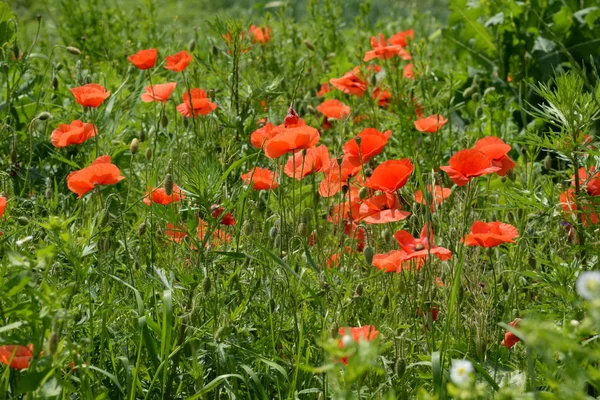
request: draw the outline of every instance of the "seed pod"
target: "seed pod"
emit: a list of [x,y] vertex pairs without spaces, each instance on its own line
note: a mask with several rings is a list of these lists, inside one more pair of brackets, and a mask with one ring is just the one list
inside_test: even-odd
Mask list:
[[79,48],[72,46],[67,46],[66,49],[68,52],[74,55],[81,55],[81,50]]
[[137,235],[140,236],[144,235],[145,231],[146,233],[147,224],[145,222],[141,222],[137,229]]
[[369,196],[369,189],[366,187],[362,187],[359,192],[359,198],[360,200],[364,200],[368,198]]
[[165,128],[168,126],[169,121],[167,116],[165,115],[167,114],[163,114],[161,118],[161,125],[164,129]]
[[165,193],[167,196],[171,196],[173,192],[174,186],[174,184],[172,176],[169,172],[165,176],[164,185]]
[[39,120],[44,121],[53,117],[52,116],[49,112],[44,111],[39,114],[37,118]]
[[132,154],[136,154],[138,152],[139,148],[139,142],[137,138],[133,138],[130,145],[130,151]]
[[400,357],[396,360],[395,364],[395,368],[394,368],[397,379],[401,379],[404,375],[406,371],[406,361],[402,358]]
[[374,171],[370,168],[368,168],[364,170],[365,176],[365,177],[370,178],[373,172]]
[[24,226],[28,225],[30,221],[29,220],[29,219],[23,216],[17,218],[17,221],[19,225]]
[[209,294],[211,290],[211,281],[208,275],[203,279],[202,283],[202,287],[204,294]]
[[59,339],[58,335],[56,332],[52,332],[50,337],[49,340],[49,350],[52,355],[56,353],[58,347]]
[[151,148],[147,148],[146,153],[145,151],[145,156],[148,161],[150,161],[152,158],[152,150]]
[[303,44],[309,49],[309,50],[314,51],[315,49],[314,45],[308,40],[304,40]]
[[372,247],[370,246],[366,246],[363,251],[363,255],[364,259],[367,264],[367,265],[371,266],[373,261],[374,255],[374,251]]
[[308,232],[308,228],[306,223],[302,222],[300,224],[299,222],[297,229],[297,233],[301,236],[306,236]]

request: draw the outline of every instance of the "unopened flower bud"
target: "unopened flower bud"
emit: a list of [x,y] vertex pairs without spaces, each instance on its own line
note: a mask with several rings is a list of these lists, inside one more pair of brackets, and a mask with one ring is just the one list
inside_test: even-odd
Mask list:
[[359,192],[359,198],[360,200],[364,200],[368,198],[369,196],[369,189],[366,187],[362,187]]
[[297,233],[301,236],[306,236],[308,232],[308,228],[306,223],[302,222],[300,224],[299,222],[297,229]]
[[147,148],[146,153],[145,151],[145,156],[148,161],[150,161],[152,158],[152,152],[151,148]]
[[172,176],[169,172],[165,176],[164,185],[165,193],[167,196],[171,196],[173,192],[174,186],[174,184]]
[[140,236],[144,235],[145,231],[146,233],[147,224],[145,222],[141,222],[137,229],[137,235]]
[[68,52],[74,55],[81,55],[81,50],[79,48],[72,46],[67,46],[66,49]]
[[17,218],[17,221],[19,225],[24,226],[28,225],[30,221],[29,220],[29,219],[23,216]]
[[374,255],[374,251],[372,247],[370,246],[366,246],[363,251],[363,255],[364,259],[367,264],[367,265],[371,266],[373,261]]
[[303,44],[309,49],[309,50],[314,51],[315,49],[314,45],[308,40],[304,40]]
[[37,119],[43,121],[51,118],[52,116],[49,112],[43,111],[45,112],[41,112],[38,116]]
[[400,357],[396,360],[394,369],[397,379],[401,379],[404,375],[406,371],[406,363],[404,359]]
[[133,138],[130,145],[130,151],[132,154],[136,154],[138,152],[139,148],[139,142],[137,138]]
[[193,52],[195,50],[196,44],[196,40],[194,39],[192,39],[189,43],[188,47],[190,52]]
[[52,88],[55,90],[59,89],[58,88],[59,82],[58,77],[55,76],[52,81]]
[[161,118],[161,126],[163,127],[167,127],[169,122],[168,117],[167,118],[166,114],[163,114]]
[[359,284],[356,288],[355,290],[354,297],[361,297],[364,292],[364,288],[362,284]]
[[463,91],[463,94],[462,94],[465,99],[469,98],[476,92],[477,88],[476,86],[471,86],[469,87]]
[[278,230],[277,226],[272,226],[269,231],[269,236],[272,238],[270,239],[275,239],[278,235]]
[[485,97],[490,94],[496,91],[495,87],[489,87],[485,89],[483,96]]
[[204,294],[209,294],[211,289],[211,281],[208,275],[203,279],[202,286],[202,287]]
[[550,155],[548,155],[544,158],[543,163],[543,165],[546,170],[551,170],[552,166],[552,159]]

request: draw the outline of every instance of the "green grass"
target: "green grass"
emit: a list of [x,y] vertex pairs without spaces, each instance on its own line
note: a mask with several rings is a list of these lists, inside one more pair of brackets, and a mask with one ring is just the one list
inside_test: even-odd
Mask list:
[[[181,399],[259,398],[304,399],[594,398],[600,386],[597,373],[600,294],[593,279],[584,291],[575,283],[582,272],[599,269],[598,178],[593,169],[600,168],[597,134],[600,103],[597,42],[600,20],[593,4],[489,2],[346,2],[335,0],[284,3],[228,2],[25,1],[0,5],[0,191],[8,201],[0,226],[0,399],[34,398]],[[323,170],[296,181],[282,171],[291,154],[271,159],[249,143],[264,118],[275,125],[283,124],[291,104],[308,125],[317,129],[332,158],[343,159],[345,144],[367,127],[392,133],[382,151],[361,166],[347,188],[328,198],[319,194]],[[503,176],[489,172],[460,187],[442,169],[455,154],[490,136],[502,138],[516,167]],[[405,184],[388,191],[386,208],[399,208],[411,214],[406,219],[375,225],[353,213],[336,219],[336,210],[347,210],[349,200],[362,209],[384,189],[368,190],[382,162],[409,158],[414,167]],[[393,234],[403,229],[416,238],[428,223],[435,232],[434,244],[453,252],[448,260],[431,255],[408,263],[396,274],[375,268],[382,254],[401,249]],[[69,174],[88,166],[100,155],[109,155],[124,178],[120,183],[98,185],[80,198],[66,185]],[[413,28],[416,37],[406,46],[413,58],[362,61],[374,34],[390,35]],[[465,246],[465,238],[475,221],[511,223],[519,233],[515,241],[492,247]],[[80,144],[56,149],[49,138],[56,128],[77,119],[97,125],[98,135]],[[335,89],[323,96],[316,95],[322,84],[345,74],[360,65],[367,89],[361,98]],[[190,88],[203,88],[217,109],[198,118],[184,118],[177,110]],[[68,90],[88,83],[99,83],[112,93],[98,108],[83,108]],[[256,191],[239,177],[257,166],[279,172],[277,189]],[[415,192],[433,184],[452,189],[452,194],[434,210],[415,201]],[[151,188],[169,188],[174,181],[186,198],[166,205],[143,203]],[[178,84],[166,103],[144,103],[139,99],[147,85],[168,82]],[[337,99],[351,108],[349,117],[327,122],[316,108],[326,99]],[[158,48],[157,67],[140,72],[126,59],[140,49]],[[422,133],[413,125],[418,113],[443,115],[449,121],[435,133]],[[5,345],[34,346],[28,369],[6,367],[13,350]],[[183,73],[164,69],[165,57],[185,49],[194,57]],[[252,44],[247,32],[251,24],[271,28],[269,42]],[[346,337],[350,329],[373,325],[379,334],[369,340]],[[232,214],[236,225],[220,225],[213,204]],[[386,107],[373,98],[374,88],[389,90],[392,99]],[[470,360],[473,371],[460,376],[455,360]],[[559,198],[567,192],[578,212],[568,212]],[[521,340],[510,350],[500,344],[513,333]],[[175,227],[188,235],[179,242],[169,239]],[[402,77],[407,63],[414,63],[414,79]],[[347,218],[352,218],[361,237],[348,232]],[[580,167],[589,172],[581,181],[571,179]],[[198,236],[199,218],[206,222]],[[378,74],[366,67],[380,65]]]

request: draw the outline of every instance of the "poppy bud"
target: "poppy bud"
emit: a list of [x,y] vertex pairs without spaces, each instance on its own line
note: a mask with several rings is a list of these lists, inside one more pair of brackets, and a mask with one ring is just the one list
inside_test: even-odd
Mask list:
[[189,43],[188,47],[190,52],[193,52],[195,50],[196,44],[196,40],[194,39],[192,39]]
[[396,377],[397,379],[401,379],[404,375],[406,370],[406,363],[404,359],[400,357],[396,360],[394,369],[395,371]]
[[298,223],[297,232],[300,236],[306,236],[308,232],[308,228],[306,223],[302,222],[299,225]]
[[203,279],[202,283],[202,287],[204,294],[209,294],[211,289],[211,281],[208,275]]
[[508,281],[504,280],[502,283],[502,288],[504,292],[508,292],[510,288]]
[[309,49],[309,50],[314,51],[315,49],[314,45],[308,40],[304,40],[303,44]]
[[145,231],[146,233],[147,224],[145,222],[141,222],[137,229],[137,235],[140,236],[144,235]]
[[360,200],[364,200],[368,198],[369,196],[369,191],[367,187],[362,187],[359,192],[359,198]]
[[364,170],[365,177],[370,178],[373,172],[373,170],[371,168],[368,168]]
[[269,233],[270,238],[273,239],[277,238],[279,231],[278,233],[278,228],[275,226],[274,226],[270,228]]
[[41,112],[38,116],[37,119],[43,121],[52,118],[52,116],[49,112],[43,111],[45,112]]
[[298,123],[299,117],[296,111],[294,110],[293,105],[290,105],[288,112],[284,120],[284,123],[285,127],[289,127],[291,125],[295,125]]
[[46,188],[44,194],[45,198],[49,200],[53,197],[53,192],[51,188]]
[[13,147],[11,150],[10,155],[10,159],[12,164],[16,164],[17,162],[18,156],[15,148]]
[[479,101],[481,97],[479,93],[477,92],[472,95],[472,99],[476,102],[478,102]]
[[161,125],[164,129],[165,128],[168,126],[168,121],[169,123],[168,116],[167,118],[166,114],[163,114],[161,118]]
[[475,116],[479,118],[480,117],[482,116],[483,112],[483,108],[480,106],[478,106],[475,111]]
[[371,266],[373,261],[374,255],[374,251],[372,247],[370,246],[366,246],[363,251],[363,255],[364,259],[367,264],[367,265]]
[[382,230],[381,235],[381,239],[385,242],[389,242],[393,236],[391,230],[387,228],[386,228]]
[[142,143],[146,141],[146,133],[143,129],[140,133],[140,140]]
[[382,306],[384,309],[388,307],[389,305],[389,296],[386,294],[383,299],[382,302]]
[[548,155],[544,158],[543,163],[543,165],[546,170],[551,170],[552,166],[552,159],[550,155]]
[[347,194],[349,189],[347,185],[343,185],[345,186],[342,186],[342,190],[341,190],[343,195],[346,195]]
[[52,88],[55,90],[59,89],[58,88],[59,82],[58,77],[55,76],[52,81]]
[[378,75],[374,74],[370,77],[370,84],[373,86],[377,86],[377,76]]
[[23,216],[17,218],[17,221],[19,225],[24,226],[28,225],[30,221],[29,220],[29,219]]
[[316,244],[317,238],[317,231],[315,230],[313,230],[309,236],[308,245],[312,247],[313,246]]
[[463,95],[462,93],[463,98],[469,98],[474,94],[477,89],[477,87],[475,86],[471,86],[469,87],[463,91]]
[[165,176],[164,185],[165,193],[167,196],[171,196],[173,192],[174,184],[172,176],[169,172]]
[[18,43],[15,41],[13,45],[13,53],[16,60],[18,60],[20,57],[20,50],[18,46]]
[[355,290],[354,297],[361,297],[364,292],[364,288],[362,284],[359,284],[356,288]]
[[489,87],[485,89],[484,94],[483,93],[484,98],[491,93],[495,92],[495,87]]
[[67,46],[66,49],[68,52],[74,55],[81,55],[81,50],[76,47],[72,46]]
[[148,161],[150,161],[152,158],[152,152],[151,148],[148,148],[145,153],[145,156]]
[[507,178],[507,176],[503,175],[505,176],[501,176],[500,179],[502,183],[506,182]]
[[49,350],[51,354],[55,354],[57,350],[58,346],[59,340],[58,334],[56,332],[52,332],[50,337],[49,340]]
[[132,154],[132,155],[137,153],[139,149],[139,142],[137,138],[133,138],[130,145],[130,151]]

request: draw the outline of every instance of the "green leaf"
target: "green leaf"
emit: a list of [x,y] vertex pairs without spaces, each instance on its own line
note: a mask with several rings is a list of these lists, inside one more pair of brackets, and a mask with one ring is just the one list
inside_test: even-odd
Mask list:
[[16,23],[12,21],[16,21],[16,17],[6,2],[0,2],[0,45],[3,47],[7,47],[11,45],[15,37],[16,31]]
[[532,52],[538,51],[542,51],[544,53],[549,53],[553,51],[556,47],[556,43],[551,40],[547,39],[542,36],[537,36],[536,40],[532,49]]

